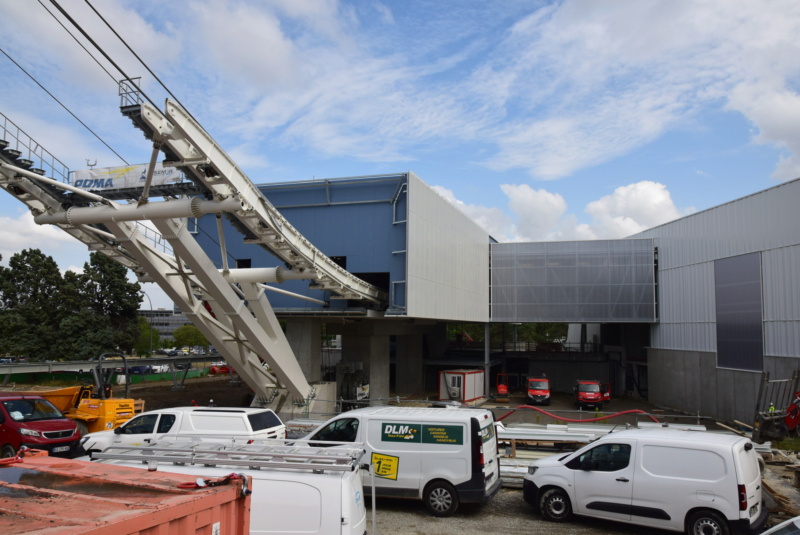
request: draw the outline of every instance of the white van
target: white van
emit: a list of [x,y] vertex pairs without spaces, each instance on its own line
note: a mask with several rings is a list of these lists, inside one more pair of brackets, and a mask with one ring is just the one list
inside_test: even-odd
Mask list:
[[758,455],[749,439],[731,434],[658,428],[620,431],[609,434],[573,453],[535,461],[530,467],[523,484],[523,495],[526,502],[539,510],[545,519],[558,522],[567,520],[573,514],[615,520],[633,524],[696,535],[705,533],[726,534],[731,532],[758,533],[765,524],[768,513],[762,499],[761,475]]
[[286,435],[286,427],[273,410],[261,408],[212,407],[177,407],[143,412],[128,421],[116,429],[86,434],[81,440],[81,446],[84,452],[88,454],[97,451],[102,451],[110,446],[132,445],[133,446],[147,444],[169,435],[218,437],[225,439],[232,437],[267,439],[283,439]]
[[201,484],[209,484],[234,473],[248,476],[252,479],[250,517],[250,535],[367,535],[367,516],[360,472],[363,450],[358,444],[349,449],[312,447],[290,444],[285,441],[229,440],[226,444],[201,438],[194,439],[169,437],[145,446],[115,446],[93,455],[95,462],[121,465],[157,471],[192,475],[199,479]]
[[305,438],[313,445],[324,445],[326,441],[363,443],[366,453],[365,461],[373,465],[374,480],[366,471],[362,471],[365,493],[372,495],[373,482],[376,496],[423,499],[427,511],[436,516],[448,516],[454,513],[461,503],[482,503],[488,501],[501,487],[493,413],[487,410],[455,407],[433,408],[371,407],[345,412],[326,422]]

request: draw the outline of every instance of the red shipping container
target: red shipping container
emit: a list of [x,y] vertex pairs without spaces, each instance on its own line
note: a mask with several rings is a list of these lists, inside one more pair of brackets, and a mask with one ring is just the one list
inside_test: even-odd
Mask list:
[[42,456],[27,456],[20,461],[0,465],[0,534],[26,534],[43,532],[49,535],[133,535],[202,534],[247,535],[250,527],[250,480],[233,478],[225,484],[196,488],[197,477],[158,471],[150,472],[136,468]]

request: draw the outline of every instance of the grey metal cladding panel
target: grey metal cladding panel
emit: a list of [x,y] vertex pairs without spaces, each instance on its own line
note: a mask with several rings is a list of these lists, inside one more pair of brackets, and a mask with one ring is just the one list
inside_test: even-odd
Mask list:
[[651,327],[651,347],[660,349],[691,350],[711,352],[716,352],[716,323],[667,323],[663,321]]
[[489,236],[482,228],[413,174],[409,172],[409,209],[408,226],[407,317],[414,317],[458,321],[486,322],[489,318],[490,284],[489,263]]
[[[659,275],[660,279],[659,288],[660,322],[664,323],[685,322],[715,322],[714,295],[714,265],[711,261],[706,263],[687,266],[675,269],[660,270]],[[692,343],[692,347],[696,348],[698,344]]]
[[756,253],[717,260],[715,264],[715,292],[717,336],[717,359],[719,367],[759,371],[763,370],[763,340],[761,274],[761,255]]
[[800,358],[800,339],[797,335],[800,330],[800,321],[764,321],[765,355],[767,356]]
[[764,304],[764,321],[800,320],[800,246],[792,246],[773,250],[762,253]]
[[654,228],[632,236],[632,238],[655,238],[659,251],[659,265],[664,269],[723,258],[800,244],[800,210],[796,209],[800,201],[800,180],[794,180],[769,189]]

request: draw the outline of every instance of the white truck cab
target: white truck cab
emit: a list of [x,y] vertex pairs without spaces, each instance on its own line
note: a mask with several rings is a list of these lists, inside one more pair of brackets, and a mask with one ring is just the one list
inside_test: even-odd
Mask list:
[[611,433],[573,453],[546,458],[532,463],[523,483],[523,495],[526,502],[540,511],[545,519],[557,522],[566,521],[574,514],[620,521],[627,523],[696,535],[700,534],[759,533],[767,520],[767,511],[762,499],[761,475],[758,456],[750,439],[731,434],[658,428],[630,430]]
[[235,437],[255,439],[283,439],[286,435],[286,427],[277,415],[270,409],[258,408],[212,407],[178,407],[149,411],[139,414],[116,429],[86,434],[80,442],[85,453],[100,452],[111,446],[137,446],[147,444],[170,435],[217,437],[224,439]]
[[497,454],[497,440],[494,430],[494,418],[490,410],[454,407],[440,408],[383,407],[358,409],[345,412],[324,423],[305,438],[312,445],[337,445],[343,443],[363,443],[366,452],[365,461],[371,464],[374,477],[362,470],[365,492],[371,495],[374,484],[375,496],[422,499],[428,512],[436,516],[449,516],[456,512],[460,503],[482,503],[488,501],[501,487]]

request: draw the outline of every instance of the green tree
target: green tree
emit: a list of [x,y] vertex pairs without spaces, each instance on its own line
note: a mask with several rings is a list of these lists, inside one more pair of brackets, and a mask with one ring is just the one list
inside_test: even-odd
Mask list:
[[131,283],[127,278],[127,268],[99,252],[95,252],[91,254],[89,263],[84,265],[84,273],[85,277],[84,288],[90,309],[97,315],[108,318],[114,333],[114,347],[124,352],[131,352],[140,336],[137,311],[143,299],[140,293],[142,287],[137,283]]
[[62,356],[59,325],[66,312],[62,306],[63,279],[55,261],[37,249],[27,249],[10,257],[8,267],[0,269],[0,352],[27,357],[32,360],[56,360]]
[[151,352],[160,347],[160,333],[150,325],[146,318],[139,316],[138,320],[139,332],[139,336],[135,348],[137,354],[141,356],[146,354],[151,357]]
[[130,351],[139,336],[137,312],[141,298],[138,284],[127,281],[125,267],[97,252],[93,253],[82,274],[69,271],[62,276],[54,260],[37,249],[28,249],[11,256],[8,267],[0,267],[0,352],[27,357],[32,360],[70,360],[91,358],[108,351]]
[[185,325],[175,329],[173,336],[177,347],[191,347],[198,346],[206,348],[208,347],[209,343],[200,331],[193,325]]

